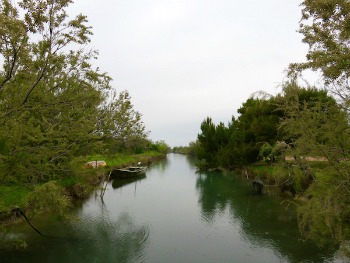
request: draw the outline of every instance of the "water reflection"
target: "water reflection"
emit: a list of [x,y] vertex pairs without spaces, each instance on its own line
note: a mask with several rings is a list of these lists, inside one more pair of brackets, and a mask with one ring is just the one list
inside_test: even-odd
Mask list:
[[[62,225],[56,225],[57,229],[51,229],[55,227],[50,224],[51,233],[55,233],[56,238],[40,238],[39,240],[34,237],[29,248],[27,251],[3,251],[3,258],[0,251],[0,258],[6,259],[6,262],[103,262],[143,262],[144,251],[148,244],[149,240],[149,228],[146,226],[138,226],[133,220],[131,216],[126,213],[121,214],[115,221],[112,221],[108,211],[102,203],[101,208],[101,213],[99,217],[84,215],[84,220],[80,221],[74,221],[67,225],[63,229]],[[36,243],[32,242],[35,239]]]
[[168,159],[166,158],[154,163],[152,163],[151,167],[147,168],[149,169],[152,168],[150,169],[158,170],[160,172],[164,172],[167,167],[168,163]]
[[137,183],[137,182],[142,181],[140,180],[146,179],[146,175],[144,174],[138,176],[130,178],[123,178],[113,179],[112,184],[113,189],[117,189],[130,184],[135,183],[135,188]]
[[196,187],[199,193],[199,204],[201,208],[202,220],[208,224],[213,224],[217,218],[223,215],[229,215],[233,225],[239,225],[241,229],[241,237],[246,240],[254,246],[270,248],[277,252],[281,258],[286,258],[290,262],[325,262],[332,257],[334,251],[326,251],[319,248],[314,244],[310,242],[302,241],[302,236],[296,231],[297,225],[295,213],[295,209],[292,207],[281,209],[281,200],[274,199],[263,196],[249,195],[249,186],[243,181],[231,174],[226,176],[219,172],[199,173],[196,183]]
[[[149,229],[145,226],[137,226],[128,214],[125,213],[120,215],[118,219],[114,222],[110,221],[107,216],[97,221],[94,217],[89,218],[85,218],[83,222],[72,225],[73,231],[86,240],[84,244],[79,244],[78,249],[85,249],[85,253],[79,253],[84,256],[76,261],[89,262],[137,262],[142,261],[144,250],[147,245],[149,237]],[[68,257],[70,260],[74,259],[75,250],[70,248]]]
[[[34,233],[35,237],[28,238],[29,250],[25,252],[0,252],[0,262],[143,262],[148,263],[181,262],[201,263],[224,262],[334,262],[331,251],[322,251],[313,244],[300,241],[301,237],[297,231],[297,224],[292,206],[286,209],[281,205],[281,200],[264,196],[253,196],[249,194],[249,188],[246,182],[234,175],[211,172],[202,174],[195,174],[194,159],[180,155],[169,155],[167,159],[147,168],[147,181],[143,178],[125,183],[109,181],[103,203],[99,196],[93,195],[72,213],[82,221],[73,221],[67,226],[44,220],[41,224],[34,222],[44,234],[62,237],[54,239],[45,239]],[[112,190],[113,184],[119,190]]]

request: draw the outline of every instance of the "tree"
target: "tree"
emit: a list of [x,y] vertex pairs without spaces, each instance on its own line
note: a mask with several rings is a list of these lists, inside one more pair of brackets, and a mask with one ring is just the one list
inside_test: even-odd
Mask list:
[[291,72],[301,72],[306,69],[320,70],[324,78],[326,86],[343,101],[345,106],[349,108],[349,94],[350,88],[348,82],[350,75],[350,9],[350,2],[346,0],[304,0],[301,5],[302,7],[302,18],[300,24],[300,31],[304,36],[303,42],[309,44],[309,50],[306,57],[308,62],[302,63],[295,63],[290,65]]
[[297,74],[301,73],[306,69],[320,71],[324,79],[325,87],[334,94],[340,103],[341,107],[330,101],[324,102],[316,101],[313,105],[298,103],[293,99],[288,108],[290,113],[287,120],[290,131],[294,131],[297,146],[293,149],[303,154],[317,154],[326,158],[331,166],[326,170],[328,176],[311,185],[308,194],[313,197],[308,203],[299,209],[299,222],[302,230],[314,238],[325,240],[330,237],[339,242],[350,239],[348,227],[350,201],[348,185],[350,171],[348,167],[350,141],[349,136],[350,89],[349,85],[350,69],[350,2],[346,0],[303,0],[302,5],[302,18],[300,24],[300,31],[304,36],[303,41],[309,45],[306,63],[295,63],[290,65],[290,72],[294,82]]
[[72,1],[66,0],[24,0],[18,3],[21,12],[7,0],[3,0],[0,4],[0,50],[2,65],[0,72],[0,124],[2,128],[0,132],[0,169],[2,181],[26,181],[32,183],[49,180],[60,175],[69,174],[69,161],[72,156],[77,154],[92,141],[96,139],[96,124],[100,106],[106,98],[106,93],[109,89],[110,78],[92,67],[91,61],[96,58],[97,52],[93,51],[84,52],[85,45],[90,41],[89,37],[92,33],[86,23],[86,16],[80,15],[70,20],[65,10]]
[[[308,236],[322,242],[332,237],[337,242],[349,237],[347,222],[350,211],[350,203],[348,186],[350,171],[348,163],[350,156],[350,130],[347,112],[337,104],[334,98],[328,95],[326,90],[318,90],[314,88],[301,88],[294,82],[289,82],[283,88],[284,94],[282,107],[285,114],[280,126],[291,146],[288,153],[295,157],[296,162],[288,166],[294,184],[306,196],[312,197],[309,201],[298,208],[298,215],[300,228]],[[321,158],[327,160],[323,173],[319,177],[317,171],[307,162],[306,157],[313,157],[317,160]]]
[[197,147],[196,152],[197,157],[205,162],[204,166],[211,167],[216,167],[217,164],[215,159],[215,155],[218,149],[218,147],[216,139],[216,127],[211,118],[209,117],[208,117],[202,122],[200,127],[202,132],[197,136],[199,147]]
[[276,103],[273,97],[268,98],[270,99],[259,99],[249,98],[242,106],[237,112],[241,114],[238,119],[239,123],[239,130],[244,134],[245,154],[247,162],[252,162],[256,161],[258,156],[260,147],[266,142],[271,144],[275,143],[278,138],[278,132],[277,128],[279,120],[282,115],[280,111],[278,111]]
[[99,115],[98,128],[99,134],[108,142],[109,146],[105,145],[115,151],[120,150],[126,150],[135,149],[138,147],[144,147],[147,139],[148,133],[142,120],[142,116],[138,111],[134,110],[134,107],[131,102],[131,98],[128,91],[123,91],[119,93],[113,92],[110,102],[106,103],[102,108]]
[[[274,144],[279,137],[278,130],[278,123],[283,113],[278,108],[274,97],[264,94],[264,98],[256,98],[252,97],[247,100],[238,111],[240,115],[236,120],[233,116],[227,127],[222,123],[218,125],[213,124],[211,118],[208,118],[202,122],[201,127],[202,133],[198,135],[198,144],[196,154],[198,158],[204,160],[209,167],[218,167],[216,166],[229,167],[250,163],[257,161],[260,148],[264,143],[269,143]],[[263,94],[261,91],[258,95]]]

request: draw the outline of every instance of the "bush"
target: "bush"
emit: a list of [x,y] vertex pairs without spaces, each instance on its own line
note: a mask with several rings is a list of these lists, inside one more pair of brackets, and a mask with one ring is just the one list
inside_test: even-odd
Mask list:
[[29,195],[27,204],[31,210],[34,214],[40,211],[48,210],[61,216],[64,215],[67,208],[71,207],[71,203],[68,197],[64,194],[64,189],[60,186],[54,181],[51,181],[35,187],[33,191]]

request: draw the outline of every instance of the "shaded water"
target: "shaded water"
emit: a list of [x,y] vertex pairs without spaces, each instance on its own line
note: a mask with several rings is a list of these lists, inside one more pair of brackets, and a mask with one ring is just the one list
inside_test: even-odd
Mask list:
[[303,237],[299,235],[294,208],[281,205],[281,199],[250,195],[247,183],[233,174],[210,173],[196,174],[192,159],[185,156],[170,154],[167,159],[151,166],[146,173],[146,177],[124,182],[110,181],[103,200],[93,195],[73,212],[80,220],[66,225],[53,220],[42,222],[35,222],[41,231],[56,238],[41,238],[27,226],[17,227],[24,239],[28,240],[29,246],[25,252],[0,252],[0,262],[148,262],[152,263],[175,262],[193,263],[198,262],[264,262],[268,263],[279,262],[338,262],[333,257],[334,252],[319,248],[311,242],[303,241]]

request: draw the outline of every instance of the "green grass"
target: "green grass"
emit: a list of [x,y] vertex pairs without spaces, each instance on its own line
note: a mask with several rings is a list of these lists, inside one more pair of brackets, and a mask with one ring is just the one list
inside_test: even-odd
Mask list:
[[3,211],[7,211],[13,209],[15,205],[16,206],[23,207],[25,204],[27,195],[30,193],[30,189],[26,187],[17,185],[15,186],[0,186],[0,212]]
[[[61,186],[67,189],[78,183],[79,184],[87,189],[93,189],[98,181],[98,174],[105,170],[109,171],[113,169],[133,165],[135,165],[139,162],[143,163],[144,165],[163,157],[164,155],[155,151],[149,151],[141,154],[127,155],[123,154],[103,155],[99,155],[99,154],[74,158],[71,163],[72,172],[69,176],[58,179],[57,183]],[[25,207],[27,198],[31,191],[30,187],[28,187],[21,185],[0,185],[0,216],[2,212],[9,212],[15,207]],[[89,161],[94,161],[97,160],[104,160],[107,164],[107,168],[89,169],[84,168],[84,164]]]
[[136,165],[139,161],[140,162],[144,164],[156,158],[159,158],[163,156],[161,153],[153,151],[150,151],[139,154],[129,155],[122,154],[104,155],[98,154],[87,156],[85,158],[86,162],[100,160],[104,160],[109,168],[118,168],[132,165]]
[[67,177],[60,180],[58,182],[59,185],[65,188],[72,186],[80,181],[80,178],[76,176],[69,176],[71,177]]

